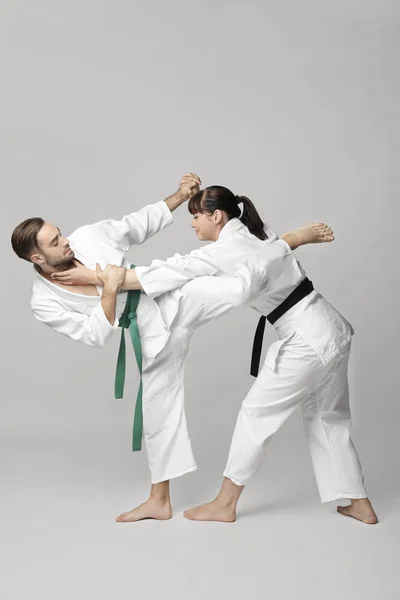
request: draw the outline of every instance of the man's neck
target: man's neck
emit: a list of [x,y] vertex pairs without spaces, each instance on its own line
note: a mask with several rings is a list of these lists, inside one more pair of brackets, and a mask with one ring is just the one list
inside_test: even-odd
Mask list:
[[34,267],[39,274],[45,278],[51,281],[51,277],[50,276],[52,273],[65,271],[76,267],[82,263],[75,258],[68,263],[62,265],[56,266],[51,266],[46,264],[44,265],[40,265],[35,264]]

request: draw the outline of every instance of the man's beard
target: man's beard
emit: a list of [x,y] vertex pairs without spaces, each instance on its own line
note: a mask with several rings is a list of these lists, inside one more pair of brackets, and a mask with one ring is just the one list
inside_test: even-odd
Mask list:
[[69,269],[73,267],[73,261],[75,257],[73,251],[67,255],[55,259],[47,256],[45,256],[46,262],[48,266],[56,268],[60,271]]

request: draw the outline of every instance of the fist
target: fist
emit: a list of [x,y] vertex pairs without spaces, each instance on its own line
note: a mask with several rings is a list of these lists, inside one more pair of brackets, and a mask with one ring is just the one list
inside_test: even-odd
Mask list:
[[179,191],[186,196],[186,199],[189,199],[197,193],[199,192],[201,183],[199,176],[193,173],[187,173],[182,176],[179,186]]
[[96,272],[97,276],[102,282],[104,286],[108,286],[112,288],[117,290],[121,288],[124,282],[126,273],[126,268],[117,266],[116,265],[108,264],[104,270],[101,269],[99,264],[97,262],[96,267]]

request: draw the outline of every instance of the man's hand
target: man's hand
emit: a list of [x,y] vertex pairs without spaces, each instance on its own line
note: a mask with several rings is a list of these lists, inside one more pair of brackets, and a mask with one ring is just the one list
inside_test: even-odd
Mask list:
[[103,291],[101,299],[101,303],[106,317],[111,325],[115,325],[116,311],[116,299],[119,289],[121,288],[125,278],[126,272],[126,268],[108,264],[104,270],[101,270],[100,265],[96,262],[96,273],[98,278],[103,284]]
[[104,288],[115,290],[119,290],[122,286],[125,280],[126,273],[127,269],[124,267],[119,267],[115,265],[108,264],[104,270],[101,269],[99,264],[96,262],[96,273],[98,278],[103,284]]
[[182,176],[179,186],[179,191],[186,196],[186,199],[190,199],[194,195],[199,192],[200,187],[201,183],[199,176],[193,173],[187,173]]
[[201,183],[200,178],[196,174],[192,173],[187,173],[182,176],[180,181],[179,188],[172,196],[168,197],[165,201],[167,205],[171,212],[172,212],[199,191]]

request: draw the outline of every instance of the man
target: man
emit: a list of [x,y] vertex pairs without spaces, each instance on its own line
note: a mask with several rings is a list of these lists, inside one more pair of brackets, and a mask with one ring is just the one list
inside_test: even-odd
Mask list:
[[[63,237],[59,229],[40,219],[30,219],[22,223],[13,231],[12,244],[17,255],[35,265],[36,276],[30,305],[35,317],[56,331],[88,345],[102,347],[117,326],[128,297],[120,289],[127,289],[126,280],[130,264],[125,254],[133,244],[141,243],[172,222],[171,213],[199,188],[200,180],[196,175],[186,174],[177,193],[167,199],[124,217],[121,221],[107,220],[77,229],[68,239]],[[186,425],[183,382],[185,358],[192,333],[198,326],[246,301],[250,293],[256,293],[259,277],[252,277],[249,268],[236,277],[210,277],[200,278],[154,300],[142,293],[136,313],[143,354],[144,436],[148,454],[152,485],[149,500],[122,521],[151,517],[159,519],[170,518],[172,514],[169,497],[169,480],[196,469]],[[94,269],[95,264],[102,279],[96,284],[79,284],[71,286],[54,277],[72,270],[77,273],[86,269]],[[325,235],[311,226],[309,241],[323,241]],[[161,496],[168,499],[161,507],[157,501]],[[170,306],[179,307],[171,318]],[[307,241],[304,236],[300,243],[295,236],[297,245]],[[101,273],[100,266],[107,266]]]

